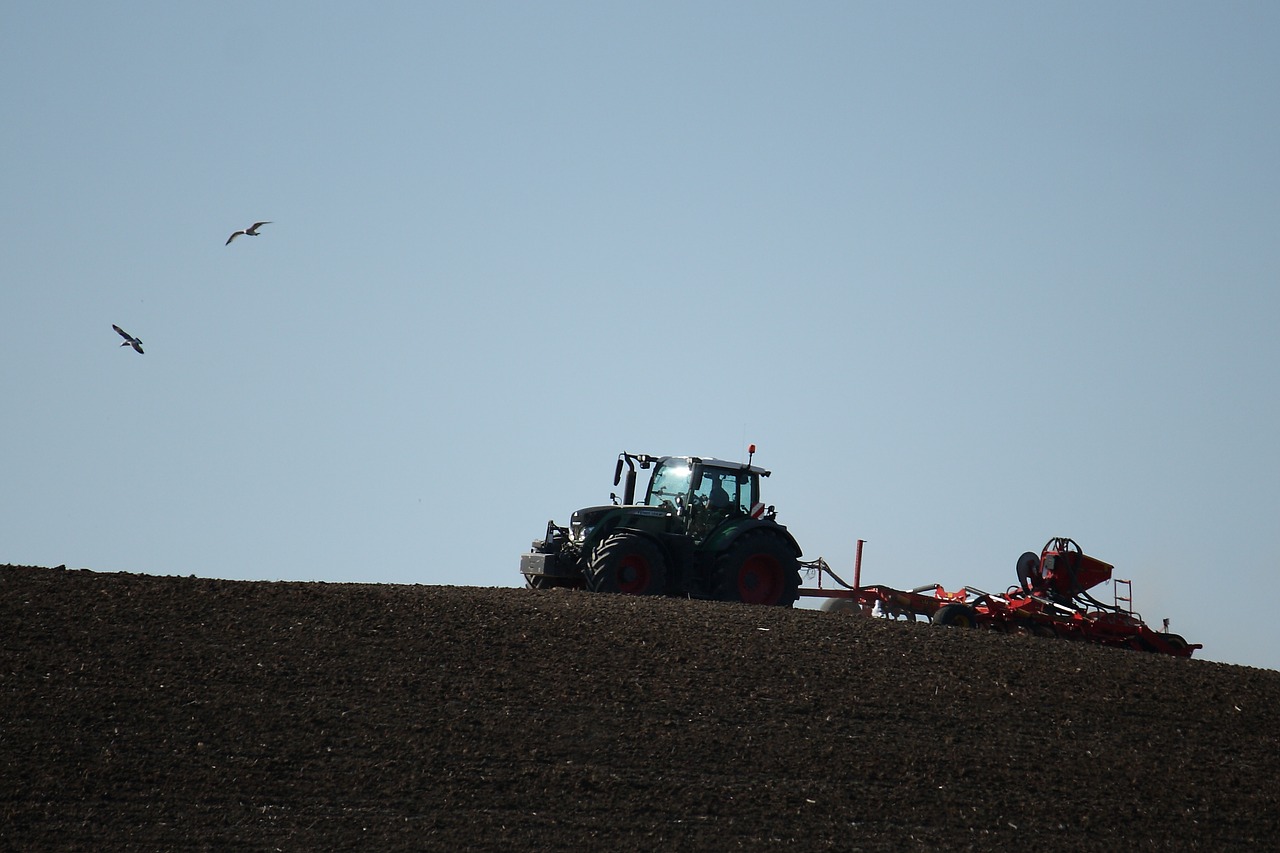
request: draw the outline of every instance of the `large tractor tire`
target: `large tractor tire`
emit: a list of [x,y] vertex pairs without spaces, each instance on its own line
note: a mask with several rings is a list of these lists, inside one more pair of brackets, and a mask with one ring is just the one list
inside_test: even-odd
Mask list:
[[712,594],[717,600],[790,607],[798,598],[800,582],[798,557],[790,546],[780,537],[764,529],[744,533],[717,559]]
[[603,539],[593,551],[588,564],[587,586],[591,591],[638,595],[663,595],[667,587],[667,568],[662,553],[652,541],[641,535],[627,532],[616,532]]

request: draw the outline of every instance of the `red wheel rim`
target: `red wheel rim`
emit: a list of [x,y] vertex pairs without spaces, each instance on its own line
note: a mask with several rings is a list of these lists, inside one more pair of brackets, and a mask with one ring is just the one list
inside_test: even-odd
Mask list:
[[775,558],[766,554],[756,554],[746,559],[738,572],[738,586],[739,598],[742,602],[756,604],[772,604],[779,600],[783,586],[783,576],[781,563]]
[[641,554],[627,554],[620,559],[617,570],[617,585],[620,593],[639,595],[646,593],[651,583],[652,574],[649,562]]

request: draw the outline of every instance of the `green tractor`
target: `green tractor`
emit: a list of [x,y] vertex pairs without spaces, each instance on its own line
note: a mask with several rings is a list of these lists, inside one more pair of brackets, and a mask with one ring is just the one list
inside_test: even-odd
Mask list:
[[[564,587],[625,594],[677,596],[790,607],[798,598],[801,549],[786,528],[776,522],[776,511],[760,501],[760,479],[771,473],[752,464],[753,444],[746,464],[708,458],[621,453],[614,473],[615,488],[626,474],[621,503],[615,492],[612,503],[574,511],[567,529],[549,520],[545,538],[533,542],[531,553],[522,555],[520,569],[531,589]],[[635,502],[637,467],[653,471],[643,500]]]

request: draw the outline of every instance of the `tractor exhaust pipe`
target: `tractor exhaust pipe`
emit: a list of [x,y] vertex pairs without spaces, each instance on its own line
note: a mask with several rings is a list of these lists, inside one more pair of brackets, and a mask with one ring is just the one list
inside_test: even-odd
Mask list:
[[624,452],[619,457],[615,469],[614,484],[615,488],[621,480],[624,461],[628,469],[626,476],[622,505],[634,505],[636,483],[637,477],[634,461],[631,455]]

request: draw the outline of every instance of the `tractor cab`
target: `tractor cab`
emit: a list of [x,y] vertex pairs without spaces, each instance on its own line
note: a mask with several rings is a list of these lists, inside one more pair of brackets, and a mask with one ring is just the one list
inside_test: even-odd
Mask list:
[[748,514],[759,501],[761,476],[768,476],[770,472],[754,466],[694,457],[664,457],[658,462],[650,481],[644,503],[649,506],[661,506],[674,509],[705,508]]
[[[776,512],[760,501],[760,478],[771,474],[750,462],[756,448],[751,445],[747,463],[692,456],[655,456],[622,452],[614,471],[614,487],[622,485],[622,494],[611,494],[612,503],[575,510],[566,528],[549,521],[545,538],[534,541],[531,553],[521,556],[521,571],[531,587],[583,586],[594,591],[652,595],[678,595],[789,606],[798,598],[800,548],[785,527],[776,522]],[[637,470],[653,470],[642,500],[637,501]]]

